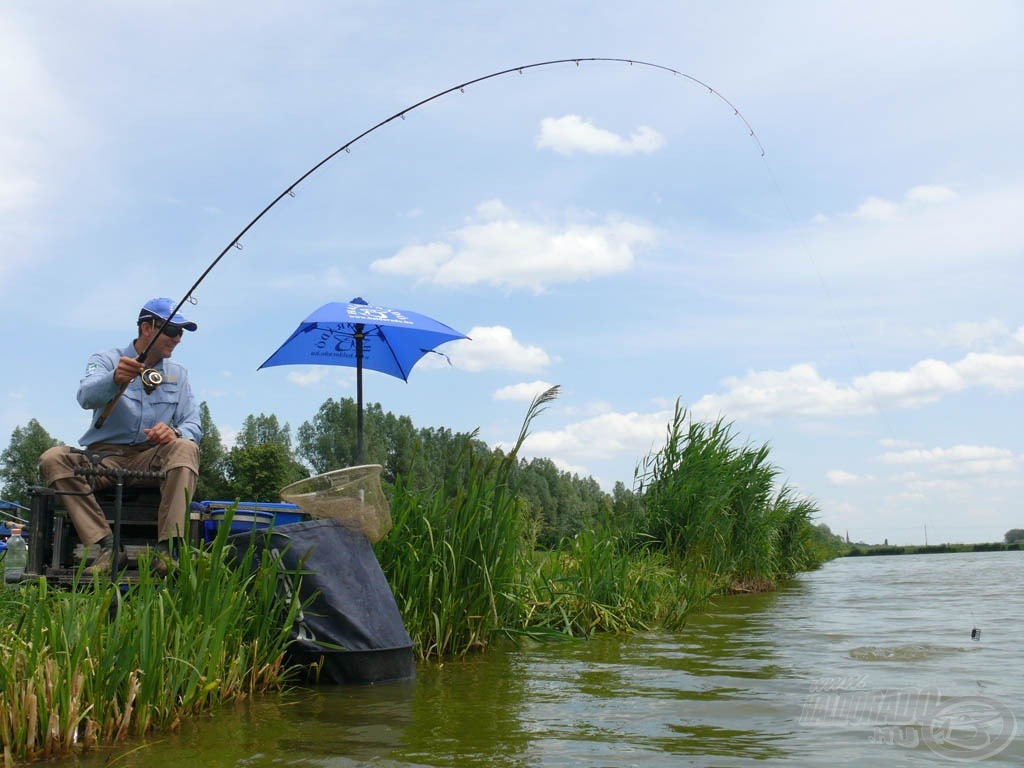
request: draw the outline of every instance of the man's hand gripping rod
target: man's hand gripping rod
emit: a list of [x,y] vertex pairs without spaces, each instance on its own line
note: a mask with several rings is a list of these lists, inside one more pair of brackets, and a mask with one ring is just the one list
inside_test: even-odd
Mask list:
[[[188,298],[191,293],[180,302],[163,322],[158,331],[140,354],[135,359],[143,364],[152,346]],[[146,368],[141,375],[144,391],[149,394],[163,382],[163,377],[160,371],[152,368]],[[97,429],[101,428],[123,395],[131,381],[121,384],[117,393],[107,404],[95,423]]]

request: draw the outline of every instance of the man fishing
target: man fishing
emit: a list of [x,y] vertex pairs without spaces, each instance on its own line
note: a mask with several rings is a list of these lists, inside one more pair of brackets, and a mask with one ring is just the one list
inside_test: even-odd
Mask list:
[[[160,483],[161,500],[158,511],[158,545],[152,568],[164,576],[171,559],[173,539],[184,536],[187,510],[197,483],[199,465],[200,415],[184,366],[170,360],[185,331],[197,331],[197,325],[176,312],[172,299],[156,297],[145,303],[138,315],[136,339],[124,348],[115,348],[90,356],[76,396],[82,408],[94,410],[92,423],[79,442],[91,452],[109,454],[103,461],[103,466],[166,473]],[[89,463],[89,458],[65,445],[48,449],[40,458],[40,472],[44,483],[56,490],[81,494],[63,496],[64,504],[82,542],[91,548],[98,543],[99,551],[85,573],[107,573],[116,565],[123,566],[127,560],[125,552],[113,553],[113,534],[101,507],[91,493],[88,479],[75,474],[75,468]],[[98,488],[110,486],[110,478],[99,477],[95,481]]]

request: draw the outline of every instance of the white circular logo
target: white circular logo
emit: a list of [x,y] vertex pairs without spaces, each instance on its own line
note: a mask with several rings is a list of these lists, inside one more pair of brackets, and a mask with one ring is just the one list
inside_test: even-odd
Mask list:
[[964,762],[980,761],[997,754],[1008,746],[1016,734],[1016,719],[1010,708],[998,700],[985,696],[961,696],[952,698],[936,707],[927,731],[923,736],[923,740],[930,749],[941,757]]

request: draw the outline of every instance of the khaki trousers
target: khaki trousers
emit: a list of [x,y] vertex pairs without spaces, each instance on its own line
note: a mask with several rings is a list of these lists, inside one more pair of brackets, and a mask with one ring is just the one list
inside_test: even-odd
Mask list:
[[[158,541],[184,536],[186,516],[196,487],[199,465],[199,446],[187,439],[177,439],[165,445],[119,445],[100,443],[89,446],[89,450],[97,452],[120,451],[121,455],[108,456],[100,462],[104,467],[166,472],[163,481],[125,479],[125,486],[154,486],[159,484],[161,500],[158,512]],[[44,484],[59,491],[90,492],[90,478],[74,475],[77,466],[90,466],[86,456],[72,452],[68,446],[57,446],[46,451],[40,458],[39,469]],[[82,542],[90,546],[109,534],[111,530],[104,513],[92,493],[84,495],[66,495],[61,498]],[[93,479],[97,490],[115,486],[115,478],[98,477]]]

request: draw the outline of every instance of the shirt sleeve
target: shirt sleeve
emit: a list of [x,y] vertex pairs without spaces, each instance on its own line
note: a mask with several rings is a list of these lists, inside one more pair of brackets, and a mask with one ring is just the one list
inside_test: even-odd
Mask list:
[[78,401],[83,409],[95,409],[105,406],[118,392],[118,387],[114,380],[114,373],[119,357],[117,350],[93,354],[87,362],[85,374],[81,380],[77,396]]

